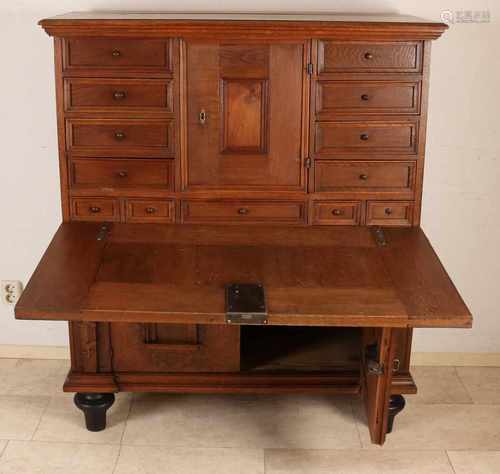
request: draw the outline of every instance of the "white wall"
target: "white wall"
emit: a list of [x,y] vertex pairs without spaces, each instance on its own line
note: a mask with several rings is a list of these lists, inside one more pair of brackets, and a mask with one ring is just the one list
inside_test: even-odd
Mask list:
[[[423,226],[454,281],[475,316],[474,328],[470,330],[418,330],[415,339],[415,350],[437,352],[441,351],[500,352],[500,286],[500,259],[498,255],[500,240],[500,132],[498,115],[500,111],[500,30],[499,26],[500,8],[496,0],[419,0],[340,0],[287,0],[285,8],[291,11],[396,12],[439,20],[442,10],[491,10],[491,24],[455,24],[433,47],[428,147],[424,195]],[[0,210],[2,227],[0,233],[0,279],[18,279],[26,282],[60,221],[53,71],[52,42],[36,24],[40,18],[74,10],[117,10],[154,11],[169,9],[169,1],[23,0],[0,3],[0,44],[2,71],[0,78],[1,101],[0,126],[1,139]],[[0,344],[19,344],[66,345],[66,323],[14,321],[12,308],[0,304]],[[216,1],[188,0],[182,3],[186,11],[245,11],[247,3],[240,0]],[[280,11],[284,2],[277,0],[253,0],[253,11]],[[172,10],[180,5],[172,3]]]

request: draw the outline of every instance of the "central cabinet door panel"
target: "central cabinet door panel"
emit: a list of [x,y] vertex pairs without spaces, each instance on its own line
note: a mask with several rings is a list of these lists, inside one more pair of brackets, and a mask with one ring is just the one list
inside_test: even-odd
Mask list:
[[187,42],[186,47],[187,103],[187,149],[183,184],[185,189],[252,189],[301,190],[305,189],[302,140],[305,108],[304,93],[307,83],[304,67],[306,49],[304,43],[232,44]]

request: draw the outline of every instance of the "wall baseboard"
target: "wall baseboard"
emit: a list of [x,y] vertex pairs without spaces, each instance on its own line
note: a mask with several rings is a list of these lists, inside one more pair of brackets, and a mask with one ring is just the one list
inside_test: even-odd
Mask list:
[[[500,353],[480,353],[458,352],[414,352],[412,355],[412,365],[419,366],[471,366],[500,367]],[[0,358],[41,359],[69,359],[70,355],[68,346],[40,346],[18,345],[0,345]]]

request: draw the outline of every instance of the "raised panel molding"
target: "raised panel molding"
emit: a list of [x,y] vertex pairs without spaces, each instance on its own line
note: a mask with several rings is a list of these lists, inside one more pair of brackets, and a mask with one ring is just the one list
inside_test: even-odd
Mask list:
[[222,111],[221,144],[221,153],[242,153],[265,154],[267,150],[269,124],[268,111],[268,81],[264,79],[221,79],[221,107]]

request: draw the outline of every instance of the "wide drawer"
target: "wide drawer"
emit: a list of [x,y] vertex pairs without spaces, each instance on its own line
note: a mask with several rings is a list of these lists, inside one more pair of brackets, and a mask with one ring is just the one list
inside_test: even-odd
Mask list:
[[184,222],[191,223],[205,222],[238,223],[258,223],[263,222],[299,224],[305,222],[305,203],[296,201],[278,202],[252,201],[211,201],[189,200],[182,203],[182,217]]
[[410,226],[412,222],[414,205],[413,202],[398,202],[388,201],[384,202],[376,201],[371,201],[367,203],[366,225],[396,226]]
[[141,222],[170,223],[175,221],[175,212],[174,201],[170,200],[134,199],[127,199],[126,204],[126,221],[134,223],[135,222],[139,223]]
[[415,167],[414,162],[361,162],[319,161],[315,163],[315,191],[318,192],[359,190],[378,191],[407,191],[413,188]]
[[142,187],[150,187],[167,189],[171,189],[173,180],[172,162],[168,160],[137,160],[115,159],[79,159],[71,161],[71,182],[73,187],[87,187],[92,186],[120,188],[133,186]]
[[173,153],[173,122],[167,120],[139,119],[116,120],[108,119],[68,119],[66,128],[67,136],[67,150],[74,155],[92,156],[133,157],[138,156],[153,157],[170,157]]
[[420,82],[415,81],[318,81],[316,88],[316,114],[323,115],[343,113],[348,114],[415,114],[419,112],[419,102]]
[[334,41],[318,41],[318,73],[355,72],[419,72],[421,68],[421,42],[368,42]]
[[416,154],[417,148],[417,121],[354,122],[327,121],[315,123],[315,139],[314,147],[316,155],[325,156],[343,153],[370,154],[378,153],[383,154],[389,153],[396,154]]
[[112,222],[120,220],[120,203],[118,199],[94,198],[73,198],[71,201],[71,216],[72,220],[97,221],[110,221]]
[[104,110],[108,111],[130,109],[136,110],[141,109],[149,111],[172,112],[172,92],[171,81],[148,79],[134,79],[72,78],[65,80],[64,87],[65,111],[89,111]]
[[160,68],[170,70],[170,45],[169,40],[108,38],[73,38],[64,40],[64,68],[115,68],[119,69],[128,68]]
[[357,201],[352,202],[342,201],[315,201],[313,204],[313,210],[312,223],[316,225],[359,225],[361,216],[361,202]]

